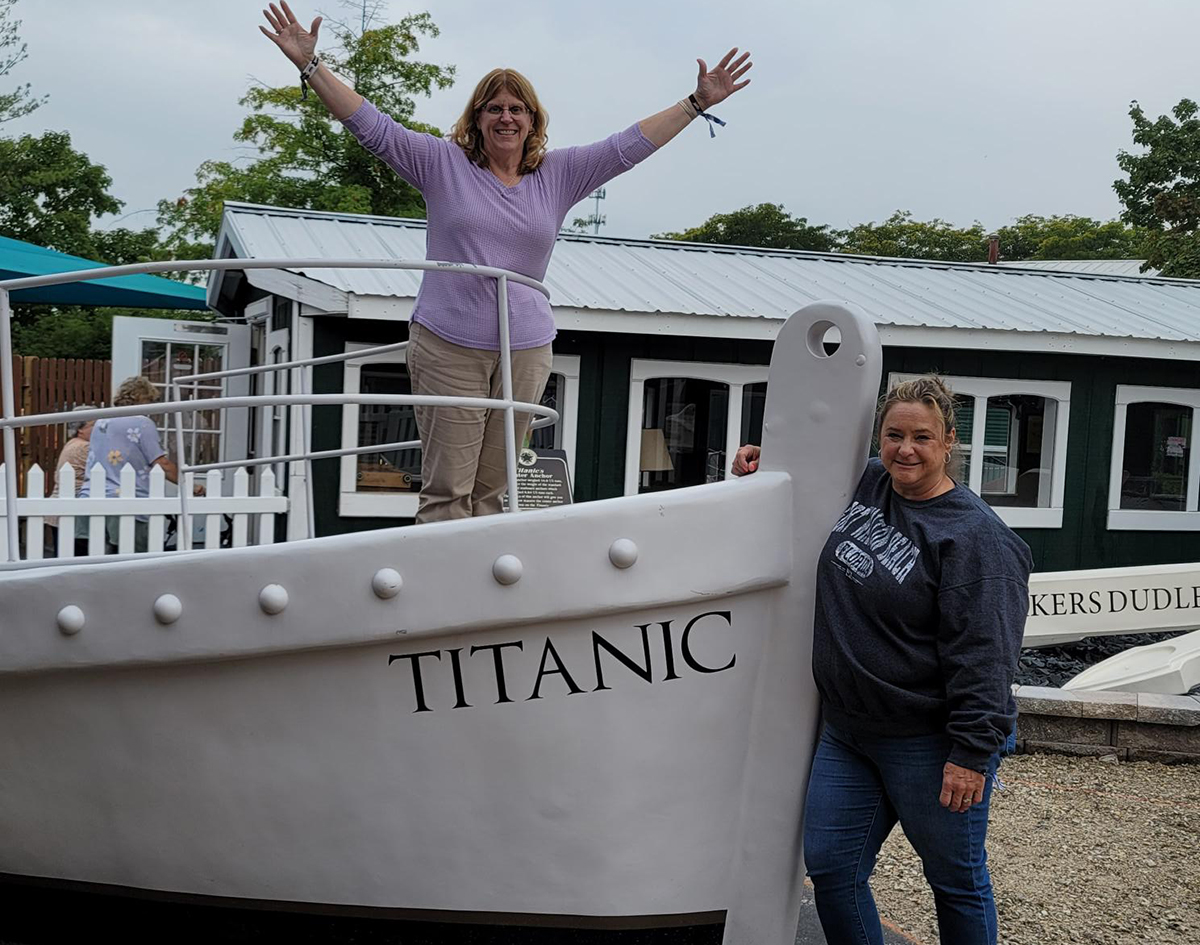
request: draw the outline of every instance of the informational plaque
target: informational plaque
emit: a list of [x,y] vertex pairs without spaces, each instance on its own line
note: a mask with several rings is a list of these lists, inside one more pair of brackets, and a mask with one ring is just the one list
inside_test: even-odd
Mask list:
[[[517,475],[520,508],[526,510],[553,507],[572,503],[571,488],[565,450],[537,450],[526,448],[518,452]],[[507,508],[507,494],[504,502]]]

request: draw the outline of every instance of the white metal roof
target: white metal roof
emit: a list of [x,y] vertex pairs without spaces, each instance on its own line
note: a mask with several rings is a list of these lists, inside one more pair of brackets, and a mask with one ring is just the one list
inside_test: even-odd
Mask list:
[[1095,260],[1048,260],[1000,261],[1000,266],[1090,274],[1138,277],[1154,277],[1159,274],[1159,270],[1151,269],[1144,272],[1140,269],[1146,260],[1138,259]]
[[[606,330],[681,332],[681,326],[721,320],[727,330],[718,334],[765,337],[744,319],[764,319],[776,324],[808,301],[831,299],[851,301],[871,313],[882,327],[904,328],[905,343],[914,344],[912,329],[927,329],[923,343],[967,333],[1013,332],[1042,337],[1014,347],[1042,350],[1099,351],[1088,339],[1122,340],[1102,350],[1124,355],[1150,354],[1145,345],[1130,347],[1129,341],[1154,341],[1164,357],[1200,357],[1200,280],[1176,280],[1010,266],[952,263],[561,234],[545,279],[561,327],[583,327],[583,317],[604,315]],[[292,210],[227,203],[220,241],[239,257],[305,257],[424,258],[425,221]],[[412,300],[419,286],[419,272],[326,269],[303,272],[304,277],[359,299]],[[210,301],[215,300],[220,286],[210,287]]]

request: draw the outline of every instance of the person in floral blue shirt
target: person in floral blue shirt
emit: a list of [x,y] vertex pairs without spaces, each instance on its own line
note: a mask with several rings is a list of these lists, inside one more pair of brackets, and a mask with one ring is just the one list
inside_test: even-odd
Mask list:
[[[87,473],[79,493],[80,498],[90,496],[92,469],[99,464],[105,473],[106,496],[119,496],[121,471],[128,464],[135,472],[136,497],[148,497],[150,469],[156,465],[161,466],[167,479],[177,483],[179,471],[162,447],[156,427],[147,415],[98,420],[92,431],[86,464]],[[146,376],[135,376],[123,380],[112,403],[116,407],[149,404],[158,400],[158,390]],[[117,549],[119,531],[119,517],[105,516],[106,552],[111,553]],[[135,523],[135,552],[145,552],[148,547],[148,516],[138,516]],[[76,539],[87,539],[89,519],[80,516],[76,521]]]

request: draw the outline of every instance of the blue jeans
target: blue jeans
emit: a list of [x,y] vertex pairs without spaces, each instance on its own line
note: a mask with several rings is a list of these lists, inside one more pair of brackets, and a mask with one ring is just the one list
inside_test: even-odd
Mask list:
[[995,945],[997,932],[995,907],[984,846],[995,761],[985,782],[983,801],[963,813],[952,813],[938,802],[951,741],[944,734],[909,737],[860,736],[834,730],[827,724],[817,747],[808,789],[804,834],[804,859],[814,887],[818,914],[829,945],[883,945],[881,923],[868,883],[881,845],[898,821],[922,861],[924,873],[934,893],[941,942],[945,945]]

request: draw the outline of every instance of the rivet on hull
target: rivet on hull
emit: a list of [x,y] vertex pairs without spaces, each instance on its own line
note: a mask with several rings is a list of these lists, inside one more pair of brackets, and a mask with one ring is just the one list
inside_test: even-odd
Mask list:
[[75,635],[85,626],[85,616],[81,608],[76,605],[67,605],[60,609],[57,615],[57,624],[61,632],[65,635]]
[[372,589],[376,596],[382,599],[392,599],[401,591],[403,581],[399,572],[391,568],[382,568],[375,573],[371,583]]
[[505,554],[497,558],[493,565],[492,572],[496,581],[503,585],[512,585],[519,581],[523,572],[523,565],[519,558],[510,554]]
[[288,593],[284,587],[278,584],[270,584],[263,587],[259,595],[259,603],[262,610],[269,615],[276,615],[280,613],[288,606],[289,598]]
[[621,538],[614,541],[611,545],[608,553],[611,564],[620,569],[627,569],[637,562],[639,552],[637,546],[631,539]]
[[170,625],[177,621],[182,613],[182,603],[176,595],[170,594],[163,594],[154,601],[153,610],[156,620],[163,625]]

